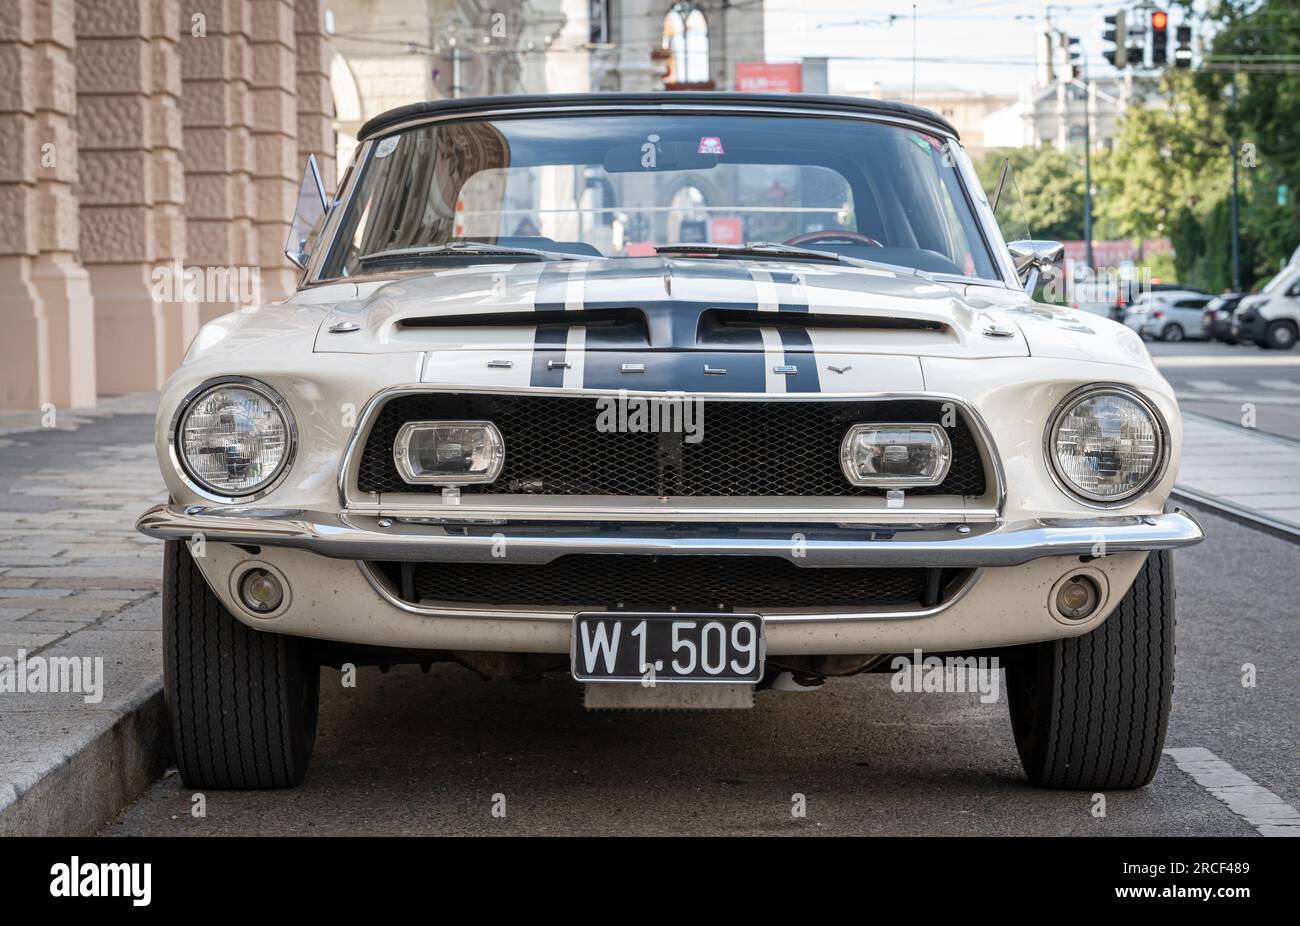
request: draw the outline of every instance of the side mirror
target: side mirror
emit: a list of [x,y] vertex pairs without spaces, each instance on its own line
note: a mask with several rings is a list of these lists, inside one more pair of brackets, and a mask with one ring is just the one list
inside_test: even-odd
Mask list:
[[1043,269],[1061,265],[1064,253],[1064,246],[1061,242],[1041,240],[1018,240],[1008,244],[1017,274],[1027,292],[1032,292]]
[[304,269],[314,244],[323,226],[323,221],[328,211],[327,198],[317,162],[313,154],[309,154],[308,160],[300,186],[296,208],[285,247],[286,257],[300,269]]

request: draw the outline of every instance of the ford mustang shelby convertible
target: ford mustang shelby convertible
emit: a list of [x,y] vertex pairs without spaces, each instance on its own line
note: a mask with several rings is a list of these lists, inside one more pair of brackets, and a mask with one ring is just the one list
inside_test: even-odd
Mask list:
[[1017,749],[1030,782],[1043,787],[1139,788],[1154,774],[1167,724],[1173,676],[1172,550],[1202,539],[1190,515],[1165,508],[1177,467],[1182,427],[1174,395],[1133,331],[1101,318],[1034,301],[1035,280],[1060,258],[1059,244],[1006,240],[953,127],[927,110],[870,100],[701,93],[463,99],[405,106],[364,125],[354,161],[330,199],[310,161],[287,251],[303,275],[287,301],[238,311],[204,326],[162,394],[156,442],[171,501],[141,515],[139,530],[166,541],[164,608],[166,690],[179,772],[191,787],[278,788],[301,781],[313,746],[321,666],[459,663],[488,678],[569,672],[591,708],[731,708],[908,660],[999,660]]

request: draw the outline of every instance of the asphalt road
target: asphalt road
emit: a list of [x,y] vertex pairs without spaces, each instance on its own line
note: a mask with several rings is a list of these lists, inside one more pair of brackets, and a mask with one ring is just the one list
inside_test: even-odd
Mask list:
[[[560,676],[532,684],[484,682],[460,667],[437,666],[426,676],[414,668],[359,671],[357,689],[341,689],[339,672],[324,669],[319,736],[307,783],[292,792],[208,792],[204,818],[191,816],[194,795],[173,774],[161,780],[104,834],[744,834],[1255,835],[1256,831],[1165,757],[1154,782],[1142,791],[1106,794],[1105,816],[1095,816],[1092,794],[1033,790],[1022,778],[1003,701],[982,705],[973,694],[893,694],[884,674],[833,681],[816,693],[759,693],[755,710],[715,713],[585,713],[577,685]],[[1300,671],[1300,609],[1287,579],[1300,573],[1300,547],[1205,512],[1208,541],[1175,556],[1179,614],[1175,705],[1166,747],[1204,747],[1293,806],[1300,806]],[[806,798],[807,816],[796,819],[790,811],[797,793]],[[1242,687],[1245,664],[1255,666],[1257,687]]]
[[1215,342],[1194,341],[1175,344],[1148,341],[1147,346],[1164,375],[1176,389],[1183,411],[1207,416],[1239,426],[1246,414],[1259,431],[1300,440],[1300,348],[1289,351],[1263,351],[1253,344],[1232,346]]

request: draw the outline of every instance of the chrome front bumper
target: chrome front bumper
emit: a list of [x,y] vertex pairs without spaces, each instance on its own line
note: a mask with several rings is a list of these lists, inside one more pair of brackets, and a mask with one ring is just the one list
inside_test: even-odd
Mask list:
[[190,540],[198,535],[208,542],[301,549],[332,558],[352,560],[471,562],[499,560],[504,550],[511,563],[544,564],[567,554],[707,555],[760,555],[781,557],[801,566],[981,567],[1016,566],[1044,557],[1071,556],[1094,558],[1118,553],[1145,552],[1189,546],[1203,540],[1203,530],[1191,515],[1181,510],[1154,516],[1119,516],[975,524],[901,525],[662,526],[651,524],[430,524],[378,516],[298,510],[159,505],[142,514],[136,528],[147,536],[167,540]]

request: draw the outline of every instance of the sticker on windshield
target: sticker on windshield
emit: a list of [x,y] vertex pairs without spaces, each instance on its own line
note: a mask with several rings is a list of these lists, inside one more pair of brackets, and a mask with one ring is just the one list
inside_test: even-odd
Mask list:
[[908,136],[910,140],[916,144],[922,150],[927,152],[941,152],[944,146],[941,140],[933,136],[926,134],[914,134]]
[[400,136],[394,135],[379,141],[376,147],[374,157],[378,159],[386,157],[396,149],[400,140]]
[[716,137],[701,137],[696,153],[704,155],[724,155],[724,150],[720,138]]

